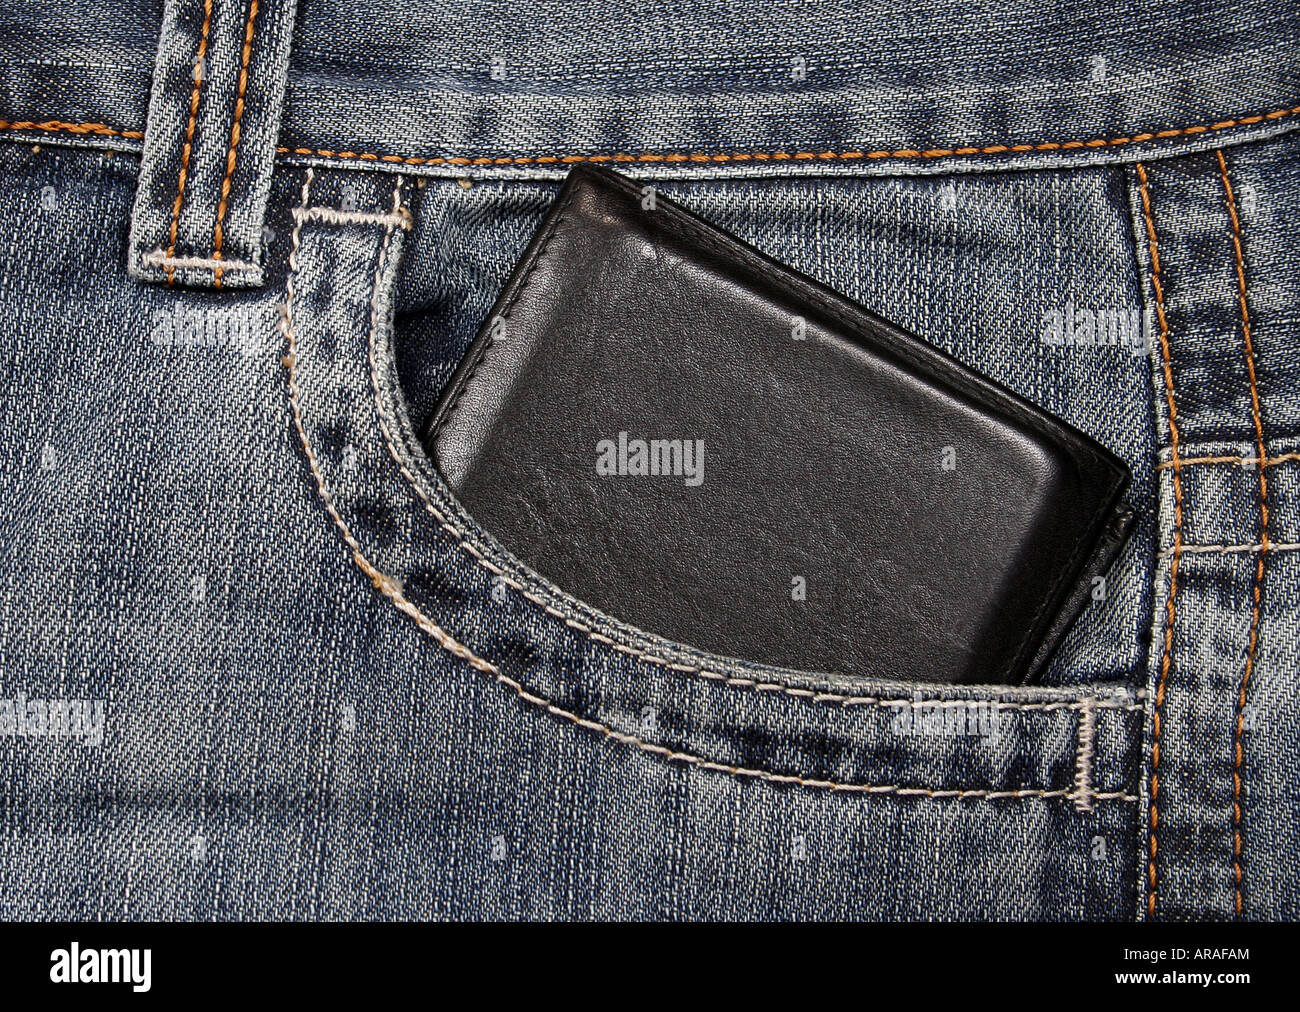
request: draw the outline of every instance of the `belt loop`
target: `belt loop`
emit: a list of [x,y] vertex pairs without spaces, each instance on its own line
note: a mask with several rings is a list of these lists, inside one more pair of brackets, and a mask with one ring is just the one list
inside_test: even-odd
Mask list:
[[295,0],[166,0],[130,233],[128,273],[139,280],[211,288],[260,286],[263,282],[264,221],[285,95]]

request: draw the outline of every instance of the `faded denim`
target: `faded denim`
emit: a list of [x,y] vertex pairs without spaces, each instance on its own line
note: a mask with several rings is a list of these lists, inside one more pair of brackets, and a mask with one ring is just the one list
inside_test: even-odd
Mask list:
[[[267,4],[248,59],[285,83],[249,72],[247,153],[226,173],[248,7],[215,2],[223,49],[199,105],[177,250],[207,260],[227,176],[231,241],[255,271],[185,268],[141,281],[139,235],[169,237],[205,5],[181,0],[116,12],[77,2],[52,12],[0,3],[0,211],[5,370],[0,388],[0,698],[103,700],[103,744],[28,729],[0,735],[0,913],[17,918],[436,918],[1295,919],[1297,830],[1300,396],[1296,386],[1299,15],[1286,4],[1105,4],[1014,19],[996,3],[928,16],[870,3],[851,15],[821,5],[514,5],[395,3],[378,12],[335,3]],[[952,687],[765,668],[663,641],[595,611],[513,559],[456,504],[414,438],[560,183],[566,159],[607,160],[762,249],[890,318],[1098,438],[1134,469],[1135,535],[1036,688]],[[1140,341],[1096,341],[1100,321],[1138,321]]]

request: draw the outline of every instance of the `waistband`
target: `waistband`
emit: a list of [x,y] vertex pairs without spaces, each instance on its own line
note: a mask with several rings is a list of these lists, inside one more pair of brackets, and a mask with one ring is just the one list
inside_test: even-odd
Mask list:
[[[635,165],[644,175],[948,172],[1125,161],[1251,140],[1293,129],[1300,120],[1300,9],[1285,0],[1127,0],[1034,9],[1006,0],[919,11],[891,0],[847,4],[763,2],[429,2],[425,0],[171,0],[105,8],[93,0],[68,0],[57,6],[0,1],[0,135],[143,151],[149,204],[137,203],[132,270],[145,280],[176,280],[157,255],[242,264],[188,273],[186,283],[260,284],[260,212],[271,167],[277,161],[343,163],[432,174],[549,176],[580,160]],[[187,157],[194,204],[174,215],[179,163]],[[196,66],[207,83],[195,89]]]

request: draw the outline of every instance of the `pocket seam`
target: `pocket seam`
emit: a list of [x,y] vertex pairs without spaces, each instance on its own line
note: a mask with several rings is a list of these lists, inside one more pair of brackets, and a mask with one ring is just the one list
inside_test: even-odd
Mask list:
[[[288,346],[282,361],[285,366],[292,421],[321,501],[341,535],[354,562],[378,590],[442,648],[514,692],[518,698],[558,718],[664,759],[741,778],[846,793],[989,800],[1037,798],[1079,800],[1079,788],[1025,788],[1009,790],[986,788],[923,788],[895,784],[848,783],[728,764],[651,742],[565,709],[535,693],[451,635],[403,594],[403,589],[370,561],[331,497],[303,422],[297,373],[297,342],[293,319],[294,281],[297,273],[302,224],[308,218],[310,189],[315,170],[307,169],[300,207],[296,209],[280,328]],[[370,373],[382,436],[401,473],[440,524],[487,569],[495,569],[433,505],[397,455],[379,394],[375,363],[376,336],[381,322],[379,278],[387,262],[395,221],[385,221],[385,234],[376,269],[376,283],[371,300],[371,323],[368,341]],[[1131,711],[1142,707],[1098,699],[1044,703],[992,702],[996,706],[1008,709],[1041,710],[1099,708]],[[774,684],[770,686],[798,698],[855,700],[876,705],[911,704],[911,699],[886,700],[875,697],[848,697]],[[1137,802],[1137,796],[1121,791],[1088,792],[1088,801]],[[519,586],[516,590],[548,611],[554,610]],[[608,639],[565,618],[567,623],[583,628],[592,639]],[[726,678],[756,688],[769,683]],[[659,658],[659,662],[684,671],[692,668]],[[404,179],[399,177],[393,193],[399,202]],[[937,705],[962,705],[962,701],[938,701]],[[636,651],[609,643],[627,654]]]
[[[722,674],[701,666],[675,661],[656,653],[623,645],[564,613],[527,589],[481,553],[469,536],[434,504],[398,453],[377,377],[375,339],[378,321],[372,321],[369,343],[370,380],[380,427],[389,455],[430,516],[482,567],[533,604],[593,641],[641,661],[735,687],[761,692],[779,692],[794,698],[820,703],[889,706],[912,705],[912,697],[862,696],[829,692]],[[1079,700],[1040,703],[992,702],[996,708],[1028,711],[1066,709],[1121,710],[1135,712],[1146,709],[1143,701],[1130,704],[1108,701],[1099,696]],[[517,289],[501,316],[507,318],[519,295],[527,288],[533,269],[544,254],[573,197],[573,191],[553,219]],[[489,340],[483,344],[444,415],[435,422],[434,437],[455,411],[493,341]],[[820,300],[821,307],[831,313],[837,313],[836,307]],[[1046,606],[1046,599],[1040,606],[1034,620],[1035,625]],[[1072,558],[1078,554],[1084,542],[1082,537],[1074,548]],[[948,705],[965,705],[961,700]]]

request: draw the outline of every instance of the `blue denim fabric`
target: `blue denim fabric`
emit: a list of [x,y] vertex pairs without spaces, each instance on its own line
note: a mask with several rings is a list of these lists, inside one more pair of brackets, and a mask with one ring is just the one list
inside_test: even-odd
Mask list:
[[140,279],[220,288],[254,286],[263,283],[264,219],[282,112],[295,4],[292,0],[253,0],[249,3],[214,3],[210,0],[168,0],[160,36],[128,254],[131,275]]
[[[148,167],[180,154],[142,142],[163,9],[108,16],[86,3],[35,18],[28,6],[0,4],[0,155],[5,377],[0,385],[0,699],[103,701],[103,744],[25,719],[6,733],[0,702],[0,914],[36,918],[1294,918],[1300,604],[1296,345],[1297,14],[1278,4],[1099,5],[1016,22],[996,3],[949,14],[692,3],[613,12],[605,5],[393,5],[387,13],[306,1],[297,9],[258,277],[216,291],[205,274],[149,286],[129,277],[128,237]],[[1130,544],[1035,688],[921,686],[909,670],[887,680],[766,668],[664,641],[593,610],[514,559],[454,501],[414,437],[564,176],[563,156],[609,159],[714,222],[915,332],[1098,438],[1132,466],[1139,519]],[[206,188],[192,215],[217,214]]]

